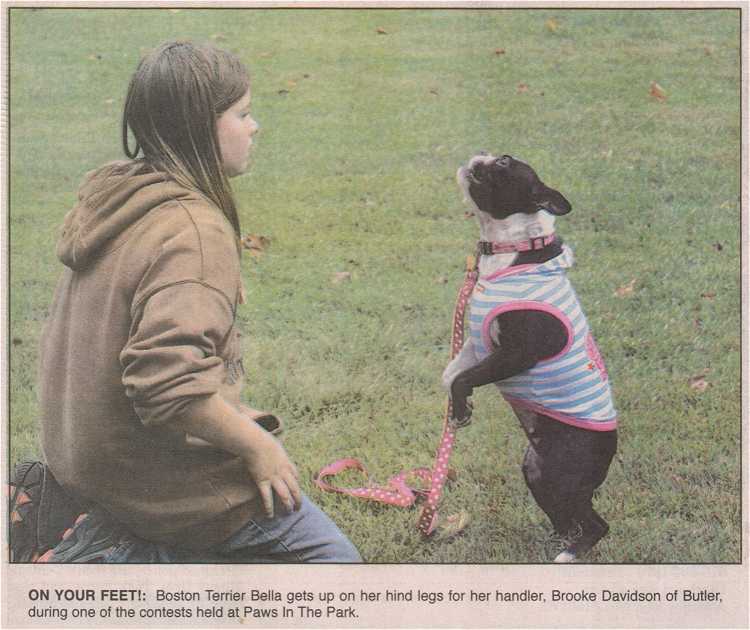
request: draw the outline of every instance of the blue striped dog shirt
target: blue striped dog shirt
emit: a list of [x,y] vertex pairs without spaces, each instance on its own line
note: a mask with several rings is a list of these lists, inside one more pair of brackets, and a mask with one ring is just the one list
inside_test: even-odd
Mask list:
[[514,310],[541,310],[554,316],[566,327],[568,339],[565,348],[555,356],[538,362],[533,368],[498,382],[497,385],[509,404],[533,410],[568,424],[595,431],[609,431],[617,428],[617,419],[606,369],[578,299],[564,271],[573,265],[573,254],[569,247],[564,246],[561,254],[545,263],[510,267],[479,280],[472,295],[470,306],[469,329],[477,359],[482,361],[491,351],[490,326],[493,319],[502,313]]

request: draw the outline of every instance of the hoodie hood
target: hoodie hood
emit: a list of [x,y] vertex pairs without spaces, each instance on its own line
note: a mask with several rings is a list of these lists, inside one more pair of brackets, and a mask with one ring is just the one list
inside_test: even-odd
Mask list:
[[142,218],[152,209],[169,200],[195,196],[195,193],[171,181],[164,173],[152,171],[143,161],[127,161],[108,164],[86,175],[79,189],[77,203],[66,215],[58,242],[56,252],[62,263],[74,270],[82,270],[107,250],[110,243]]

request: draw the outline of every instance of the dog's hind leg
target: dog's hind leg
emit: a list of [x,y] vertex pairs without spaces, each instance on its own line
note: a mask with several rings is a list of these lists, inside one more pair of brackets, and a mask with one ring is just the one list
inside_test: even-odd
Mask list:
[[594,510],[592,502],[594,492],[603,482],[606,477],[611,460],[616,450],[617,438],[616,431],[602,432],[589,431],[568,425],[538,413],[520,408],[513,408],[529,441],[522,468],[527,485],[536,502],[549,518],[557,535],[568,538],[568,542],[558,562],[569,562],[577,559],[592,548],[609,530],[608,523]]

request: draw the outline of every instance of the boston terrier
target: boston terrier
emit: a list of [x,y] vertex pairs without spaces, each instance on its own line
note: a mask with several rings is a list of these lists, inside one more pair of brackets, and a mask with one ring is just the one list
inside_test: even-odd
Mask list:
[[469,306],[469,335],[461,351],[446,367],[442,379],[451,396],[454,419],[459,426],[468,423],[473,409],[469,398],[474,388],[494,383],[513,410],[528,439],[522,470],[530,493],[552,523],[557,546],[554,562],[576,562],[609,532],[609,525],[592,507],[593,492],[604,482],[617,447],[617,420],[606,369],[578,299],[565,273],[574,261],[572,251],[554,231],[555,218],[571,212],[571,205],[561,193],[545,185],[530,165],[509,155],[479,154],[458,170],[457,180],[467,202],[479,222],[478,277]]

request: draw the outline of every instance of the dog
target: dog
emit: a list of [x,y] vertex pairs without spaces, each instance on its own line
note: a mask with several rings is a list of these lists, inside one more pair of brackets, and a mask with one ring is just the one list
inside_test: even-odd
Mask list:
[[617,420],[607,372],[577,297],[564,271],[573,263],[572,251],[554,231],[555,219],[571,212],[571,205],[561,193],[545,185],[530,165],[510,155],[493,156],[482,152],[457,170],[457,182],[479,224],[478,277],[469,306],[469,335],[458,355],[444,368],[443,383],[450,393],[454,421],[460,426],[469,422],[473,411],[470,397],[474,389],[494,382],[512,408],[529,441],[521,469],[532,496],[550,520],[557,545],[554,563],[577,562],[609,532],[609,524],[593,509],[593,492],[604,482],[617,447]]

